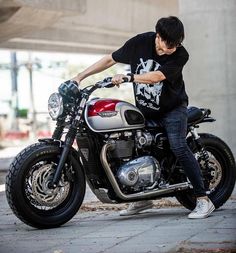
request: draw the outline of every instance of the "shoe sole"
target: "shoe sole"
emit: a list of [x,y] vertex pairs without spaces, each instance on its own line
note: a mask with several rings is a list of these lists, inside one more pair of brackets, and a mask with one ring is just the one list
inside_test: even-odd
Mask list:
[[202,216],[194,216],[196,217],[192,216],[194,217],[188,216],[189,219],[201,219],[206,218],[215,210],[215,206],[213,204],[212,206],[209,210],[208,213],[207,213]]
[[126,213],[123,213],[125,214],[120,213],[120,216],[128,216],[137,214],[141,212],[142,211],[153,208],[153,205],[148,205],[150,206],[141,207],[143,208],[138,208],[138,209],[134,211],[130,211]]

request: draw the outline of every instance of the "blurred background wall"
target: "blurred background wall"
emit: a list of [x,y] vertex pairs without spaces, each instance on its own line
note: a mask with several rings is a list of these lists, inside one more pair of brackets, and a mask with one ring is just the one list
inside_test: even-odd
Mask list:
[[[186,37],[184,44],[190,54],[190,59],[184,70],[184,74],[187,90],[190,97],[190,104],[211,109],[213,117],[218,120],[212,124],[206,124],[200,129],[217,135],[226,141],[236,154],[236,142],[235,133],[236,115],[234,111],[236,107],[236,67],[234,63],[236,58],[236,49],[235,45],[236,35],[235,31],[236,23],[236,0],[171,0],[167,1],[163,0],[69,0],[0,0],[0,48],[12,50],[42,51],[55,52],[102,54],[110,53],[119,47],[133,35],[147,31],[153,31],[157,20],[162,16],[175,15],[179,16],[185,25]],[[1,80],[0,91],[5,81]]]
[[179,0],[179,14],[184,23],[186,31],[186,37],[185,44],[190,54],[190,59],[185,69],[185,80],[191,104],[209,108],[212,110],[212,115],[218,120],[214,123],[204,125],[201,129],[208,131],[224,139],[230,146],[236,154],[236,100],[236,49],[235,45],[236,37],[236,0],[223,1],[219,0]]

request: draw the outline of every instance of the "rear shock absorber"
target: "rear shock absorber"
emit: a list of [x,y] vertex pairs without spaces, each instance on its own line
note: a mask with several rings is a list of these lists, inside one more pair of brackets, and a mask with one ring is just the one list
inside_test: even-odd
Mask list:
[[197,132],[195,127],[190,127],[190,130],[193,137],[195,141],[196,146],[200,156],[200,161],[203,161],[203,167],[202,174],[204,175],[203,180],[206,189],[208,189],[207,192],[208,195],[210,193],[209,186],[209,182],[212,178],[212,169],[210,165],[210,158],[208,153],[204,146],[204,145],[201,141],[200,137]]
[[198,151],[199,151],[201,159],[205,162],[205,166],[208,168],[209,157],[208,153],[205,148],[201,141],[200,136],[199,136],[195,127],[190,127],[190,131],[195,141],[196,146]]

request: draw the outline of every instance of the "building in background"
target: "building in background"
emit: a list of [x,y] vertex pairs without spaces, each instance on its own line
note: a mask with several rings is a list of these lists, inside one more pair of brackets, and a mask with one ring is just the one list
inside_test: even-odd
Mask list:
[[219,136],[227,142],[236,154],[236,138],[234,137],[236,118],[234,111],[236,107],[236,68],[234,62],[236,55],[236,49],[234,45],[236,21],[236,0],[230,0],[225,1],[219,0],[147,0],[143,1],[135,0],[105,0],[101,1],[85,0],[70,0],[66,1],[60,0],[49,1],[23,0],[16,1],[10,0],[0,0],[0,48],[51,51],[77,53],[96,53],[105,54],[113,51],[120,46],[130,37],[141,32],[153,30],[157,19],[163,16],[176,15],[182,19],[185,26],[186,34],[185,44],[190,54],[190,59],[184,70],[186,86],[190,97],[190,103],[197,106],[211,108],[212,114],[217,120],[214,124],[207,124],[201,129]]

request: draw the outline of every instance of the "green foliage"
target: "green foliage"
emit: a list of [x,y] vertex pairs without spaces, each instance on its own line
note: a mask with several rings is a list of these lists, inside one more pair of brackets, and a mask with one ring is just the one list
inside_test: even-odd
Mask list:
[[28,114],[28,109],[18,109],[17,116],[17,117],[22,118],[27,118]]

